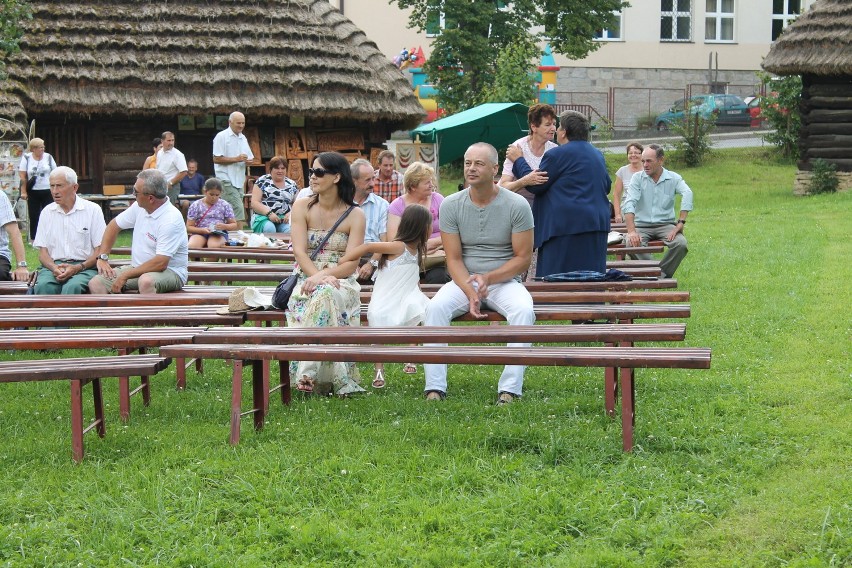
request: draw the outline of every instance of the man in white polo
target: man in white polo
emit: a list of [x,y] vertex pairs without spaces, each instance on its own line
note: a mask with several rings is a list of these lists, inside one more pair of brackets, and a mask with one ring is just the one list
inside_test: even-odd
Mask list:
[[[188,238],[181,211],[169,202],[166,180],[158,170],[148,169],[139,173],[134,188],[136,202],[110,222],[105,231],[97,261],[98,275],[89,282],[89,289],[91,294],[121,293],[125,291],[138,290],[140,294],[154,294],[180,290],[188,279]],[[131,249],[131,264],[114,269],[109,265],[109,254],[120,232],[127,229],[133,229]]]
[[253,153],[243,132],[246,120],[242,113],[235,111],[229,116],[229,127],[220,132],[214,137],[213,148],[214,175],[222,181],[223,187],[222,197],[231,205],[240,228],[244,227],[246,218],[244,203],[244,188],[246,177],[246,162],[254,159]]
[[178,196],[180,192],[180,182],[187,175],[188,167],[184,154],[175,147],[175,136],[172,132],[166,131],[161,136],[162,148],[157,152],[156,167],[164,176],[167,182],[168,188],[168,196],[171,203],[178,207]]
[[89,281],[96,275],[97,256],[106,225],[101,207],[77,195],[78,185],[76,172],[68,166],[59,166],[49,174],[50,191],[54,202],[46,207],[41,213],[33,246],[39,249],[39,260],[41,264],[34,290],[35,294],[82,294],[88,292]]

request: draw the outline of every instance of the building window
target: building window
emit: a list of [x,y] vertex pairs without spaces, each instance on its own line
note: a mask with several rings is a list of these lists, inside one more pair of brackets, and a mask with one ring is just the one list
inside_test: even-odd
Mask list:
[[594,38],[597,40],[604,41],[622,40],[622,30],[623,26],[622,22],[623,14],[622,12],[615,12],[617,20],[613,27],[600,30],[596,30]]
[[661,0],[661,28],[660,35],[661,41],[668,42],[684,42],[691,41],[691,33],[692,5],[691,0]]
[[705,33],[705,40],[709,42],[732,42],[734,39],[734,0],[706,0]]
[[802,0],[773,0],[772,31],[772,35],[771,40],[774,41],[778,38],[785,27],[794,20],[797,16],[801,14],[802,8]]
[[427,11],[426,22],[426,28],[425,32],[427,37],[434,37],[440,35],[441,30],[443,27],[444,20],[443,13],[439,10],[433,9]]

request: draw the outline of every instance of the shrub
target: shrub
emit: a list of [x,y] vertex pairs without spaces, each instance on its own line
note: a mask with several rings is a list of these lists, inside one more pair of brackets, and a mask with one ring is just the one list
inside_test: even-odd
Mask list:
[[839,180],[836,171],[836,164],[827,161],[821,158],[818,158],[812,161],[812,173],[809,191],[812,194],[831,193],[835,193],[839,186]]
[[799,154],[798,142],[801,123],[801,119],[798,109],[801,98],[802,84],[800,76],[788,76],[780,78],[775,78],[765,73],[757,73],[767,94],[761,100],[761,114],[772,131],[764,136],[764,140],[778,147],[781,151],[782,156],[789,159],[797,159]]
[[656,115],[652,114],[647,114],[637,117],[637,130],[649,130],[654,128],[655,124]]
[[704,159],[709,155],[712,145],[710,135],[715,128],[715,116],[708,119],[703,118],[698,114],[690,114],[687,109],[684,119],[670,124],[670,129],[681,138],[674,144],[686,165],[692,167],[700,166]]

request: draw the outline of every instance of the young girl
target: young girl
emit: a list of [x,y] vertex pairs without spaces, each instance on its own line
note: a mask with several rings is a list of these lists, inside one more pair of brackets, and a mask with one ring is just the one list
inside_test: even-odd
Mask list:
[[[381,254],[375,278],[375,282],[367,313],[369,326],[374,327],[401,326],[416,326],[423,322],[428,298],[419,290],[419,275],[426,252],[426,245],[432,231],[432,215],[428,209],[420,205],[410,205],[403,212],[395,239],[390,242],[380,242],[366,243],[347,254],[341,261],[356,260],[368,254]],[[383,388],[385,382],[382,363],[375,363],[376,374],[372,384],[374,388]]]
[[189,234],[189,248],[220,247],[224,246],[227,240],[227,230],[238,230],[238,225],[232,207],[227,201],[220,199],[223,188],[221,181],[216,178],[209,178],[204,185],[204,198],[196,200],[189,208],[187,215],[187,230]]

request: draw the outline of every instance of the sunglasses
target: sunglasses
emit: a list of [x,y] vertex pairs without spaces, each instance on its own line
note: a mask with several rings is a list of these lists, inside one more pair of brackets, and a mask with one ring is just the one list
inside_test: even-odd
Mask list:
[[314,176],[318,178],[323,178],[326,174],[330,174],[334,173],[326,169],[318,168],[309,168],[308,170],[309,176]]

